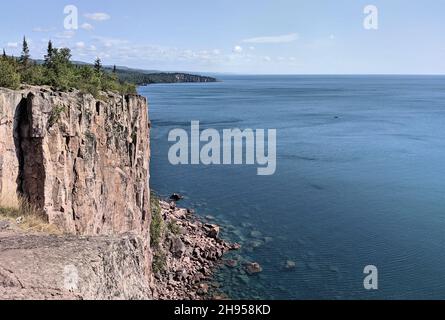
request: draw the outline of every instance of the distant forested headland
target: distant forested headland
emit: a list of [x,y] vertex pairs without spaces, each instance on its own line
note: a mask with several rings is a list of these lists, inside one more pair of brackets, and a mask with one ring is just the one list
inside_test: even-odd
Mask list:
[[144,85],[160,83],[190,83],[215,82],[218,80],[212,77],[203,76],[185,73],[172,73],[162,72],[142,71],[130,69],[121,69],[117,67],[112,68],[106,68],[109,72],[114,72],[122,82],[126,82],[133,83],[137,85]]

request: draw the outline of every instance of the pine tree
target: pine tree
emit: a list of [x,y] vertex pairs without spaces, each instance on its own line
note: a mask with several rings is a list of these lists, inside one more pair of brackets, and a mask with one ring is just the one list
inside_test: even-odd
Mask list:
[[3,53],[2,57],[5,61],[7,58],[7,57],[5,49],[3,49]]
[[47,67],[52,67],[53,62],[54,50],[51,39],[48,43],[47,53],[44,58],[45,61],[44,64]]
[[94,67],[94,68],[97,73],[101,73],[102,69],[102,63],[100,58],[99,57],[95,60]]
[[26,67],[29,65],[30,59],[30,54],[29,47],[25,36],[23,39],[23,44],[21,57],[20,57],[19,61],[22,65]]
[[113,74],[116,74],[117,72],[117,68],[115,64],[113,67]]

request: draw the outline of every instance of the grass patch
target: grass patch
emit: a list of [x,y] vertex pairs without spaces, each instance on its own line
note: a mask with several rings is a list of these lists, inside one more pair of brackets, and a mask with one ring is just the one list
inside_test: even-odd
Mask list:
[[162,216],[162,212],[159,199],[156,195],[152,193],[151,196],[151,205],[152,219],[150,229],[151,244],[152,248],[154,248],[160,245],[163,235],[165,227],[164,225],[164,221]]
[[171,233],[175,235],[179,235],[181,233],[181,229],[179,225],[176,223],[172,221],[170,223],[169,221],[167,228],[168,226],[168,229]]
[[54,126],[59,120],[62,114],[65,110],[65,107],[63,106],[55,106],[52,111],[48,122],[50,128]]
[[[22,230],[28,232],[37,232],[51,234],[63,234],[56,226],[49,224],[48,220],[45,214],[35,206],[30,204],[27,200],[18,196],[11,192],[7,192],[0,195],[0,219],[11,221],[11,225],[16,226]],[[20,223],[16,223],[19,218]]]
[[154,254],[153,258],[152,269],[153,273],[162,273],[166,271],[166,267],[167,263],[165,254],[160,250]]

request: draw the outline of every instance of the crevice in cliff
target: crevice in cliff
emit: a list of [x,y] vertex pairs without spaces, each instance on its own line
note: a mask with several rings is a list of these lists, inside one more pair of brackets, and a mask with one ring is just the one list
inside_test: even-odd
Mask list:
[[27,113],[27,99],[24,97],[16,108],[14,116],[13,134],[16,154],[18,161],[19,167],[17,181],[17,193],[23,196],[24,190],[23,191],[24,174],[24,168],[25,160],[24,153],[22,147],[22,142],[26,133],[24,131],[29,125]]
[[15,149],[18,162],[18,174],[16,182],[17,186],[17,194],[26,199],[31,203],[38,208],[43,209],[45,204],[44,201],[44,187],[46,175],[43,157],[43,138],[35,138],[31,136],[31,129],[32,124],[30,120],[30,113],[32,109],[32,100],[28,97],[23,97],[15,111],[14,120],[13,133]]

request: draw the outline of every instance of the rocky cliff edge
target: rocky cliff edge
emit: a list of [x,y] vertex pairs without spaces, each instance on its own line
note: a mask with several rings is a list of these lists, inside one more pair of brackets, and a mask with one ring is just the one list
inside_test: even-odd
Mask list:
[[0,88],[0,198],[16,203],[20,197],[42,212],[48,223],[57,227],[70,236],[55,236],[27,233],[6,227],[7,221],[2,222],[4,231],[0,230],[0,298],[38,298],[127,299],[150,298],[151,258],[149,229],[151,217],[150,211],[149,168],[150,149],[149,144],[150,126],[146,99],[136,95],[121,95],[113,93],[105,93],[98,99],[78,91],[66,92],[56,92],[47,87],[26,87],[16,91]]

